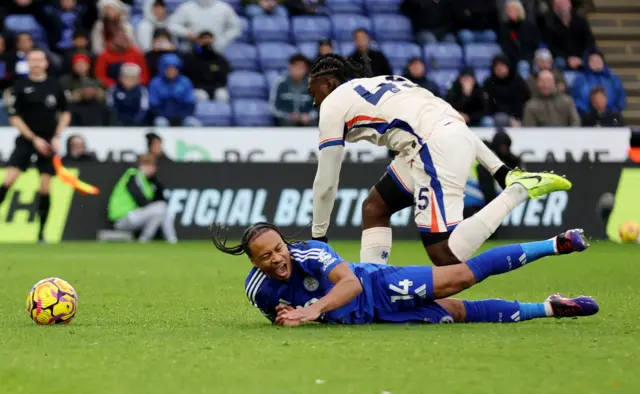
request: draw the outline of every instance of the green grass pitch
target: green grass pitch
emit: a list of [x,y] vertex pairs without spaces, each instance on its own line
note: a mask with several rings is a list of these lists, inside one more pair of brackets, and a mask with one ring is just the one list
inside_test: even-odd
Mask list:
[[[137,245],[68,244],[35,246],[1,246],[0,265],[0,393],[79,393],[83,394],[146,393],[336,394],[347,393],[450,393],[567,394],[640,393],[640,328],[638,308],[640,304],[640,246],[597,243],[587,253],[543,259],[515,272],[493,278],[462,294],[461,298],[476,299],[494,297],[538,302],[557,290],[572,295],[594,295],[602,307],[598,316],[574,320],[545,319],[517,324],[323,326],[315,325],[293,328],[272,327],[246,299],[242,283],[251,265],[245,258],[222,255],[207,243],[185,243],[173,246],[161,244]],[[53,275],[69,281],[79,293],[79,310],[76,319],[68,326],[38,327],[28,318],[25,309],[25,297],[35,281]],[[391,259],[398,265],[427,263],[424,251],[418,242],[395,243]],[[345,259],[358,259],[359,244],[354,242],[333,242],[333,246]]]

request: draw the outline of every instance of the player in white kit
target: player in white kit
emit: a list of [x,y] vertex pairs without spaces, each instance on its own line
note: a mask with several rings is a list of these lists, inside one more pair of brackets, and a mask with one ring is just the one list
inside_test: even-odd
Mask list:
[[[313,187],[313,213],[312,238],[325,241],[337,190],[345,142],[368,141],[380,146],[385,146],[398,153],[382,178],[371,190],[369,196],[363,205],[363,229],[360,261],[385,264],[391,252],[392,238],[389,220],[392,214],[409,206],[415,205],[415,221],[428,254],[435,265],[449,265],[466,261],[497,228],[505,217],[518,205],[530,197],[536,198],[554,191],[571,189],[571,183],[562,177],[548,173],[530,173],[510,169],[474,134],[469,130],[462,116],[447,103],[423,88],[399,76],[385,76],[362,78],[368,74],[365,68],[338,55],[330,54],[319,58],[310,71],[309,91],[320,110],[319,130],[320,134],[318,168]],[[476,160],[488,170],[505,190],[498,197],[472,217],[463,221],[464,190],[470,169]]]

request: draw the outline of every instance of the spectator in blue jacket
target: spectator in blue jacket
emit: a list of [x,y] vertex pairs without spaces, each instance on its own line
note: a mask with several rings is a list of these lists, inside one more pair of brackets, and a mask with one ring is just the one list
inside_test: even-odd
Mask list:
[[125,126],[145,126],[147,119],[147,115],[149,107],[149,99],[147,89],[140,84],[141,68],[136,64],[130,63],[126,63],[121,67],[118,81],[114,87],[109,91],[108,98],[108,104],[112,107],[117,119],[118,124]]
[[192,82],[185,76],[180,73],[182,62],[176,54],[169,53],[162,56],[158,62],[158,68],[159,74],[151,82],[149,86],[149,94],[150,110],[154,117],[154,123],[156,127],[182,126],[193,127],[197,127],[201,126],[200,121],[193,116],[196,102],[194,94],[194,88]]
[[597,49],[592,49],[585,54],[585,69],[583,73],[577,77],[571,90],[571,94],[580,113],[584,114],[590,111],[590,94],[593,89],[597,87],[601,87],[605,90],[608,100],[606,109],[612,111],[620,113],[626,108],[626,94],[621,81],[608,67],[605,62],[603,54]]

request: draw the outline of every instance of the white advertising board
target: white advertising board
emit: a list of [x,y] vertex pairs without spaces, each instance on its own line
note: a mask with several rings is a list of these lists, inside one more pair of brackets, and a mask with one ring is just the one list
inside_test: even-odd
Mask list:
[[[314,162],[317,155],[318,137],[317,130],[308,128],[115,128],[71,128],[63,133],[62,154],[66,152],[65,142],[68,137],[75,134],[83,136],[86,140],[89,150],[95,152],[99,160],[126,161],[135,161],[136,156],[147,151],[145,133],[154,132],[162,137],[164,150],[168,157],[176,161],[255,162]],[[541,129],[521,128],[507,130],[512,140],[512,151],[526,162],[554,161],[559,162],[575,161],[618,162],[626,160],[630,133],[629,128],[551,128]],[[374,146],[366,141],[346,145],[346,162],[369,162],[388,158],[386,148]],[[6,161],[12,151],[17,131],[8,127],[0,128],[0,160]],[[491,129],[472,129],[482,140],[491,140],[495,131]]]

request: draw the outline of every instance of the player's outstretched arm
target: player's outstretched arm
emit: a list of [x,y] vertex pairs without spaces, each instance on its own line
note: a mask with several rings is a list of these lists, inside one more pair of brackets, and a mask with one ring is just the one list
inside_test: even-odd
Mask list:
[[295,309],[281,310],[276,319],[276,323],[282,325],[297,325],[304,322],[316,321],[321,315],[341,307],[347,304],[362,293],[363,289],[360,281],[350,268],[347,263],[341,262],[332,269],[327,278],[334,284],[334,287],[323,297],[313,304],[305,308]]
[[322,148],[319,154],[317,171],[313,186],[313,209],[312,238],[317,239],[325,237],[330,223],[330,219],[335,201],[338,186],[344,151],[344,145],[333,145]]

